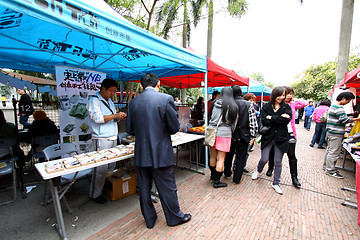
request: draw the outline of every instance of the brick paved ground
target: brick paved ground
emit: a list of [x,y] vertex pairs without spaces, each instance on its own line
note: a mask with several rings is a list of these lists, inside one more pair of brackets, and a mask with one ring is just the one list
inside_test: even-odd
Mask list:
[[[278,195],[271,187],[270,178],[265,176],[264,171],[259,180],[251,180],[250,174],[245,174],[240,185],[234,185],[228,180],[229,187],[221,189],[212,188],[209,179],[209,171],[206,169],[206,175],[195,174],[178,186],[178,192],[181,209],[186,213],[191,213],[193,217],[191,221],[183,225],[175,227],[167,227],[160,203],[155,205],[158,215],[158,219],[153,229],[147,229],[139,209],[134,210],[88,239],[360,239],[360,228],[357,224],[357,209],[341,206],[342,199],[346,199],[355,202],[357,196],[353,193],[342,191],[341,187],[355,188],[355,176],[353,172],[340,170],[346,179],[336,179],[324,174],[322,170],[323,158],[325,150],[314,148],[308,146],[312,137],[314,125],[309,133],[297,124],[299,139],[296,152],[299,163],[299,180],[302,185],[302,189],[295,189],[291,184],[287,157],[284,157],[281,184],[284,195]],[[251,153],[247,166],[252,172],[255,168],[260,156],[260,147],[256,146],[255,151]],[[348,166],[352,166],[350,161]]]

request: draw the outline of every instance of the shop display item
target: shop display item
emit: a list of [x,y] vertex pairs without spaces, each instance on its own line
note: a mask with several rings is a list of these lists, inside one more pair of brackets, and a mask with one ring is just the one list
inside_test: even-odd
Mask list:
[[77,138],[73,135],[71,136],[67,136],[63,137],[63,142],[66,143],[71,143],[75,141],[76,139]]
[[67,124],[63,130],[65,132],[68,134],[70,134],[71,131],[75,128],[75,124]]
[[88,114],[86,107],[86,104],[84,103],[78,103],[77,105],[73,105],[69,113],[70,116],[82,119],[84,119]]
[[71,106],[70,101],[67,95],[63,95],[65,96],[59,96],[59,103],[60,109],[64,111],[65,110],[70,109]]
[[85,123],[83,123],[80,127],[80,128],[82,131],[82,132],[86,133],[88,131],[89,127],[90,126]]
[[47,173],[53,173],[55,172],[64,170],[64,168],[61,162],[62,161],[51,161],[45,164],[45,169]]
[[81,165],[78,159],[74,157],[69,158],[63,159],[63,163],[65,168],[68,169],[81,166]]

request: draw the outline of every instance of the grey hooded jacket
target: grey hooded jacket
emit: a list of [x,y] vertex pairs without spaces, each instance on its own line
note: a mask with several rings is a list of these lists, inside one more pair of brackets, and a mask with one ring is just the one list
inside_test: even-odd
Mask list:
[[232,137],[232,134],[235,129],[237,123],[237,119],[234,124],[230,124],[228,118],[228,112],[225,117],[226,121],[224,122],[222,119],[222,110],[223,108],[221,99],[219,99],[215,101],[214,106],[212,110],[211,118],[209,122],[209,126],[212,127],[216,127],[221,117],[221,121],[218,128],[216,136],[219,137]]

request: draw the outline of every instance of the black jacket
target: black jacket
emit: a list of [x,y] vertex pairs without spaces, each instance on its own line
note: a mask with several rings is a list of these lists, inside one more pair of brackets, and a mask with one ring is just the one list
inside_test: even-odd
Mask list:
[[249,116],[249,114],[250,102],[243,99],[243,97],[235,97],[234,99],[238,107],[239,111],[239,116],[236,128],[233,134],[233,139],[236,140],[244,140],[245,142],[249,142],[251,137],[256,137],[250,135]]
[[[270,126],[269,132],[265,135],[262,136],[261,145],[261,149],[263,149],[274,140],[275,144],[279,147],[282,152],[287,153],[289,146],[289,137],[287,125],[288,125],[292,117],[292,111],[290,106],[284,102],[281,103],[278,111],[274,112],[271,102],[267,102],[261,110],[260,117],[264,126]],[[287,118],[280,116],[285,113],[291,117]],[[272,116],[270,120],[265,117],[269,115]]]

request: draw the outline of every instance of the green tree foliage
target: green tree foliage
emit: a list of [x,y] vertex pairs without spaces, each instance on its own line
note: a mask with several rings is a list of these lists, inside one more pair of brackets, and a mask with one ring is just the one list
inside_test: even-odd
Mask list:
[[254,79],[268,87],[272,88],[275,87],[275,83],[271,82],[266,82],[262,74],[263,73],[257,72],[250,74],[250,78]]
[[11,91],[12,87],[5,85],[0,83],[0,96],[4,96],[3,95],[7,98],[9,98],[11,95]]
[[[327,99],[329,91],[333,88],[336,83],[337,60],[333,60],[321,65],[314,65],[304,71],[302,75],[298,76],[299,80],[291,85],[294,88],[295,96],[301,98],[308,99],[312,99],[316,101],[320,100]],[[353,55],[349,57],[349,63],[348,72],[358,67],[360,63],[360,59],[359,56]]]
[[245,14],[248,9],[248,2],[247,4],[246,0],[228,0],[228,4],[227,9],[230,15],[230,16],[237,17],[239,18]]
[[250,78],[254,79],[261,83],[265,83],[264,77],[263,77],[262,73],[258,72],[253,72],[255,73],[250,74]]

